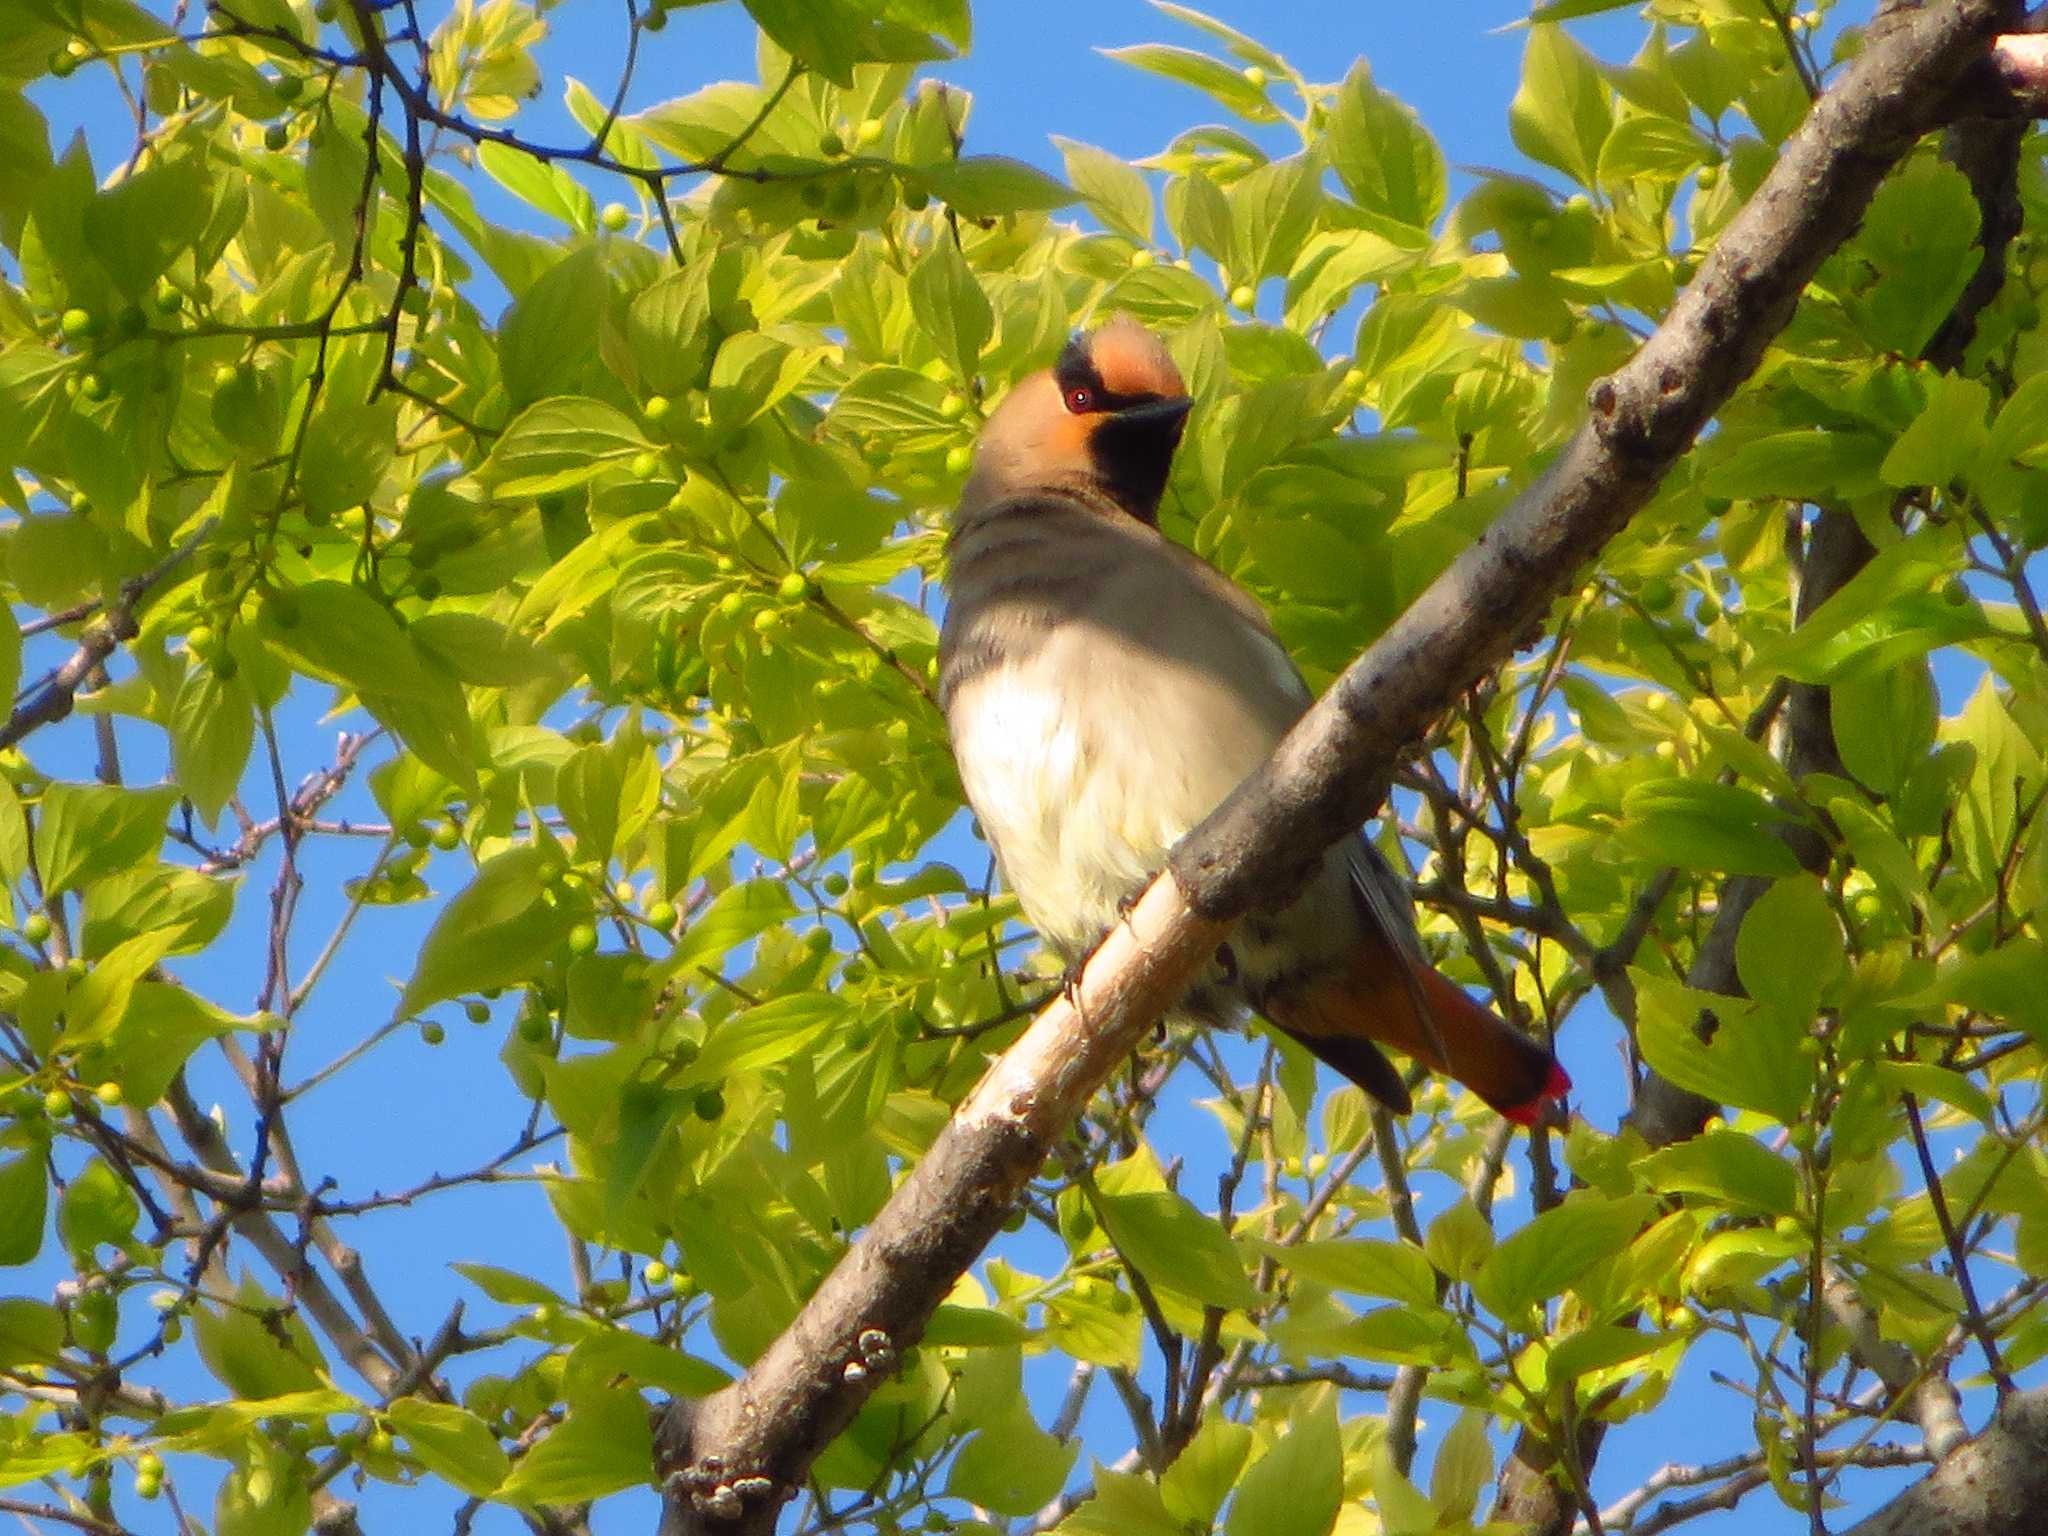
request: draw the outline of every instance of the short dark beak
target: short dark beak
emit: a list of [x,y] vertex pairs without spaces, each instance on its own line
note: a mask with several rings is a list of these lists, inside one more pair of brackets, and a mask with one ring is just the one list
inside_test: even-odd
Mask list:
[[1192,401],[1188,396],[1148,402],[1123,408],[1114,413],[1115,420],[1142,430],[1149,428],[1167,431],[1177,440],[1182,426],[1192,407]]

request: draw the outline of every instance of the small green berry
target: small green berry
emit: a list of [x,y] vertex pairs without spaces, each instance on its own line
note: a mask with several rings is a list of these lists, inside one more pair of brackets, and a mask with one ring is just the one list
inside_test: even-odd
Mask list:
[[714,1121],[721,1117],[725,1109],[725,1101],[721,1090],[717,1087],[707,1087],[697,1095],[693,1108],[698,1117],[706,1121]]
[[636,479],[651,479],[660,468],[660,458],[652,451],[644,451],[635,455],[630,462],[630,471]]
[[827,894],[836,898],[845,894],[850,886],[845,874],[835,871],[827,874],[821,883]]
[[427,1045],[438,1046],[445,1042],[446,1034],[444,1026],[436,1021],[430,1020],[422,1023],[420,1030],[421,1038]]
[[799,572],[792,571],[784,575],[778,583],[777,594],[785,602],[793,603],[803,601],[809,594],[811,585],[808,579]]
[[568,948],[573,955],[582,956],[592,954],[598,946],[598,934],[594,925],[588,922],[581,922],[571,928],[567,937]]
[[1229,296],[1229,301],[1233,307],[1243,312],[1250,312],[1254,307],[1256,296],[1254,289],[1248,285],[1240,284],[1232,289]]
[[716,611],[722,616],[728,618],[736,617],[745,607],[745,596],[737,592],[728,592],[721,597],[716,605]]
[[433,847],[444,852],[452,851],[461,845],[461,830],[453,821],[443,820],[434,824],[430,831],[429,838]]
[[650,1287],[666,1285],[671,1277],[671,1271],[668,1265],[659,1260],[652,1260],[643,1267],[643,1278]]
[[274,122],[266,126],[263,136],[265,147],[273,151],[282,151],[290,140],[290,130],[284,122]]
[[672,932],[678,919],[678,910],[673,902],[661,899],[646,909],[645,920],[653,927],[663,932]]
[[669,417],[673,408],[672,403],[666,395],[655,394],[648,397],[643,406],[643,415],[648,422],[657,424]]
[[1140,248],[1132,253],[1130,264],[1134,269],[1142,270],[1155,264],[1156,256],[1151,250]]
[[45,1112],[53,1119],[61,1119],[69,1116],[72,1106],[69,1094],[62,1089],[52,1088],[45,1093],[42,1101]]
[[957,420],[966,412],[967,404],[965,397],[955,392],[950,392],[942,398],[938,409],[940,416],[946,420]]
[[163,1463],[159,1455],[152,1451],[145,1451],[136,1458],[135,1468],[138,1474],[160,1477],[163,1471]]
[[60,79],[68,78],[74,73],[79,62],[77,58],[66,50],[60,49],[51,54],[47,62],[48,72],[54,77]]
[[80,380],[79,393],[84,399],[95,403],[103,401],[108,398],[111,392],[110,385],[103,375],[96,372],[89,372]]
[[134,1483],[134,1491],[137,1497],[146,1501],[154,1500],[160,1496],[162,1488],[161,1474],[150,1475],[138,1473]]
[[238,660],[232,652],[221,651],[210,659],[209,666],[213,676],[222,681],[230,681],[238,674],[239,666]]
[[426,848],[431,840],[431,830],[426,824],[415,822],[405,827],[400,835],[409,847],[416,849]]
[[273,83],[273,89],[280,100],[288,104],[297,100],[302,94],[305,84],[303,77],[293,74],[282,74]]
[[1255,88],[1263,90],[1268,83],[1268,74],[1261,66],[1253,65],[1245,67],[1242,71],[1243,78]]
[[166,287],[159,290],[155,298],[155,304],[160,313],[167,315],[175,314],[181,310],[184,302],[184,294],[176,288]]
[[1945,602],[1951,606],[1959,607],[1966,606],[1970,601],[1970,593],[1964,582],[1959,578],[1952,578],[1943,585],[1942,595]]
[[859,124],[855,134],[855,143],[862,148],[872,147],[881,140],[884,130],[884,126],[881,120],[874,118],[867,118]]
[[605,205],[599,215],[599,223],[607,232],[616,233],[624,231],[628,226],[631,216],[628,209],[621,203],[613,202]]
[[94,1090],[95,1097],[103,1105],[109,1107],[119,1107],[124,1101],[124,1090],[119,1082],[108,1080],[98,1084]]
[[763,608],[754,615],[752,626],[756,633],[766,636],[775,634],[783,628],[786,621],[784,616],[779,610],[771,608]]
[[439,577],[430,572],[422,572],[414,578],[413,589],[416,596],[423,601],[432,602],[442,594],[443,585]]
[[491,1013],[488,1005],[480,1001],[472,1001],[465,1004],[464,1009],[466,1018],[473,1024],[481,1025],[490,1022]]
[[73,307],[64,311],[59,321],[60,331],[65,339],[72,341],[88,339],[98,333],[101,328],[100,320],[94,313],[83,308]]
[[21,928],[22,937],[32,944],[39,945],[47,941],[53,930],[52,920],[43,912],[37,911],[29,914],[23,921]]
[[829,130],[821,135],[818,144],[819,153],[826,158],[835,158],[847,152],[845,142],[838,133]]

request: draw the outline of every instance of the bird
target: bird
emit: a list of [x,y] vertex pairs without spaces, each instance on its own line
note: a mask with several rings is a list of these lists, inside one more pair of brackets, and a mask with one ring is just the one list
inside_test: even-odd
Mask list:
[[[1017,381],[985,421],[947,538],[938,687],[965,796],[1022,911],[1071,973],[1165,864],[1171,848],[1265,760],[1313,698],[1254,596],[1160,531],[1158,511],[1193,402],[1163,342],[1139,322],[1121,314],[1066,344],[1055,365]],[[1510,1121],[1534,1126],[1572,1085],[1550,1048],[1483,1007],[1425,958],[1406,886],[1362,835],[1326,850],[1303,893],[1283,910],[1247,914],[1178,1006],[1182,1016],[1216,1025],[1252,1010],[1396,1113],[1412,1110],[1411,1092],[1383,1045],[1462,1083]]]

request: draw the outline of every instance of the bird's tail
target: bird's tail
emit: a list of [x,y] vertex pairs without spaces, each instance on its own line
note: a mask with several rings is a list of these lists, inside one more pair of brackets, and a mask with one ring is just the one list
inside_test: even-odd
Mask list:
[[[1502,1020],[1442,974],[1423,964],[1412,965],[1413,987],[1401,972],[1405,960],[1369,945],[1350,967],[1320,979],[1285,999],[1271,999],[1264,1010],[1275,1024],[1299,1040],[1322,1059],[1398,1112],[1411,1107],[1406,1085],[1377,1046],[1389,1044],[1435,1071],[1448,1073],[1512,1122],[1532,1126],[1540,1118],[1545,1101],[1567,1094],[1571,1081],[1549,1048]],[[1417,1017],[1418,1007],[1426,1008],[1433,1032]]]

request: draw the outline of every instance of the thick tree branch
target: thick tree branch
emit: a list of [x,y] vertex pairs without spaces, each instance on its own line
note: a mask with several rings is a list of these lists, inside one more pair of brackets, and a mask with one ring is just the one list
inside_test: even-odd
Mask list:
[[1170,869],[1090,960],[1074,992],[1051,1007],[982,1081],[868,1230],[742,1380],[701,1403],[673,1410],[661,1440],[669,1488],[663,1532],[767,1532],[808,1468],[994,1232],[1055,1137],[1246,910],[1285,904],[1326,846],[1373,812],[1396,754],[1529,631],[1584,563],[1642,506],[1711,416],[1749,375],[1825,256],[1850,234],[1883,176],[1931,124],[1970,61],[1983,56],[2001,20],[1997,0],[1965,0],[1911,14],[1871,42],[1811,115],[1664,322],[1629,362],[1590,391],[1591,418],[1533,486],[1336,683],[1261,769],[1175,852]]
[[1988,1428],[1950,1455],[1925,1478],[1847,1532],[1845,1536],[2016,1536],[2041,1529],[2042,1510],[2048,1509],[2048,1387],[2009,1395]]

